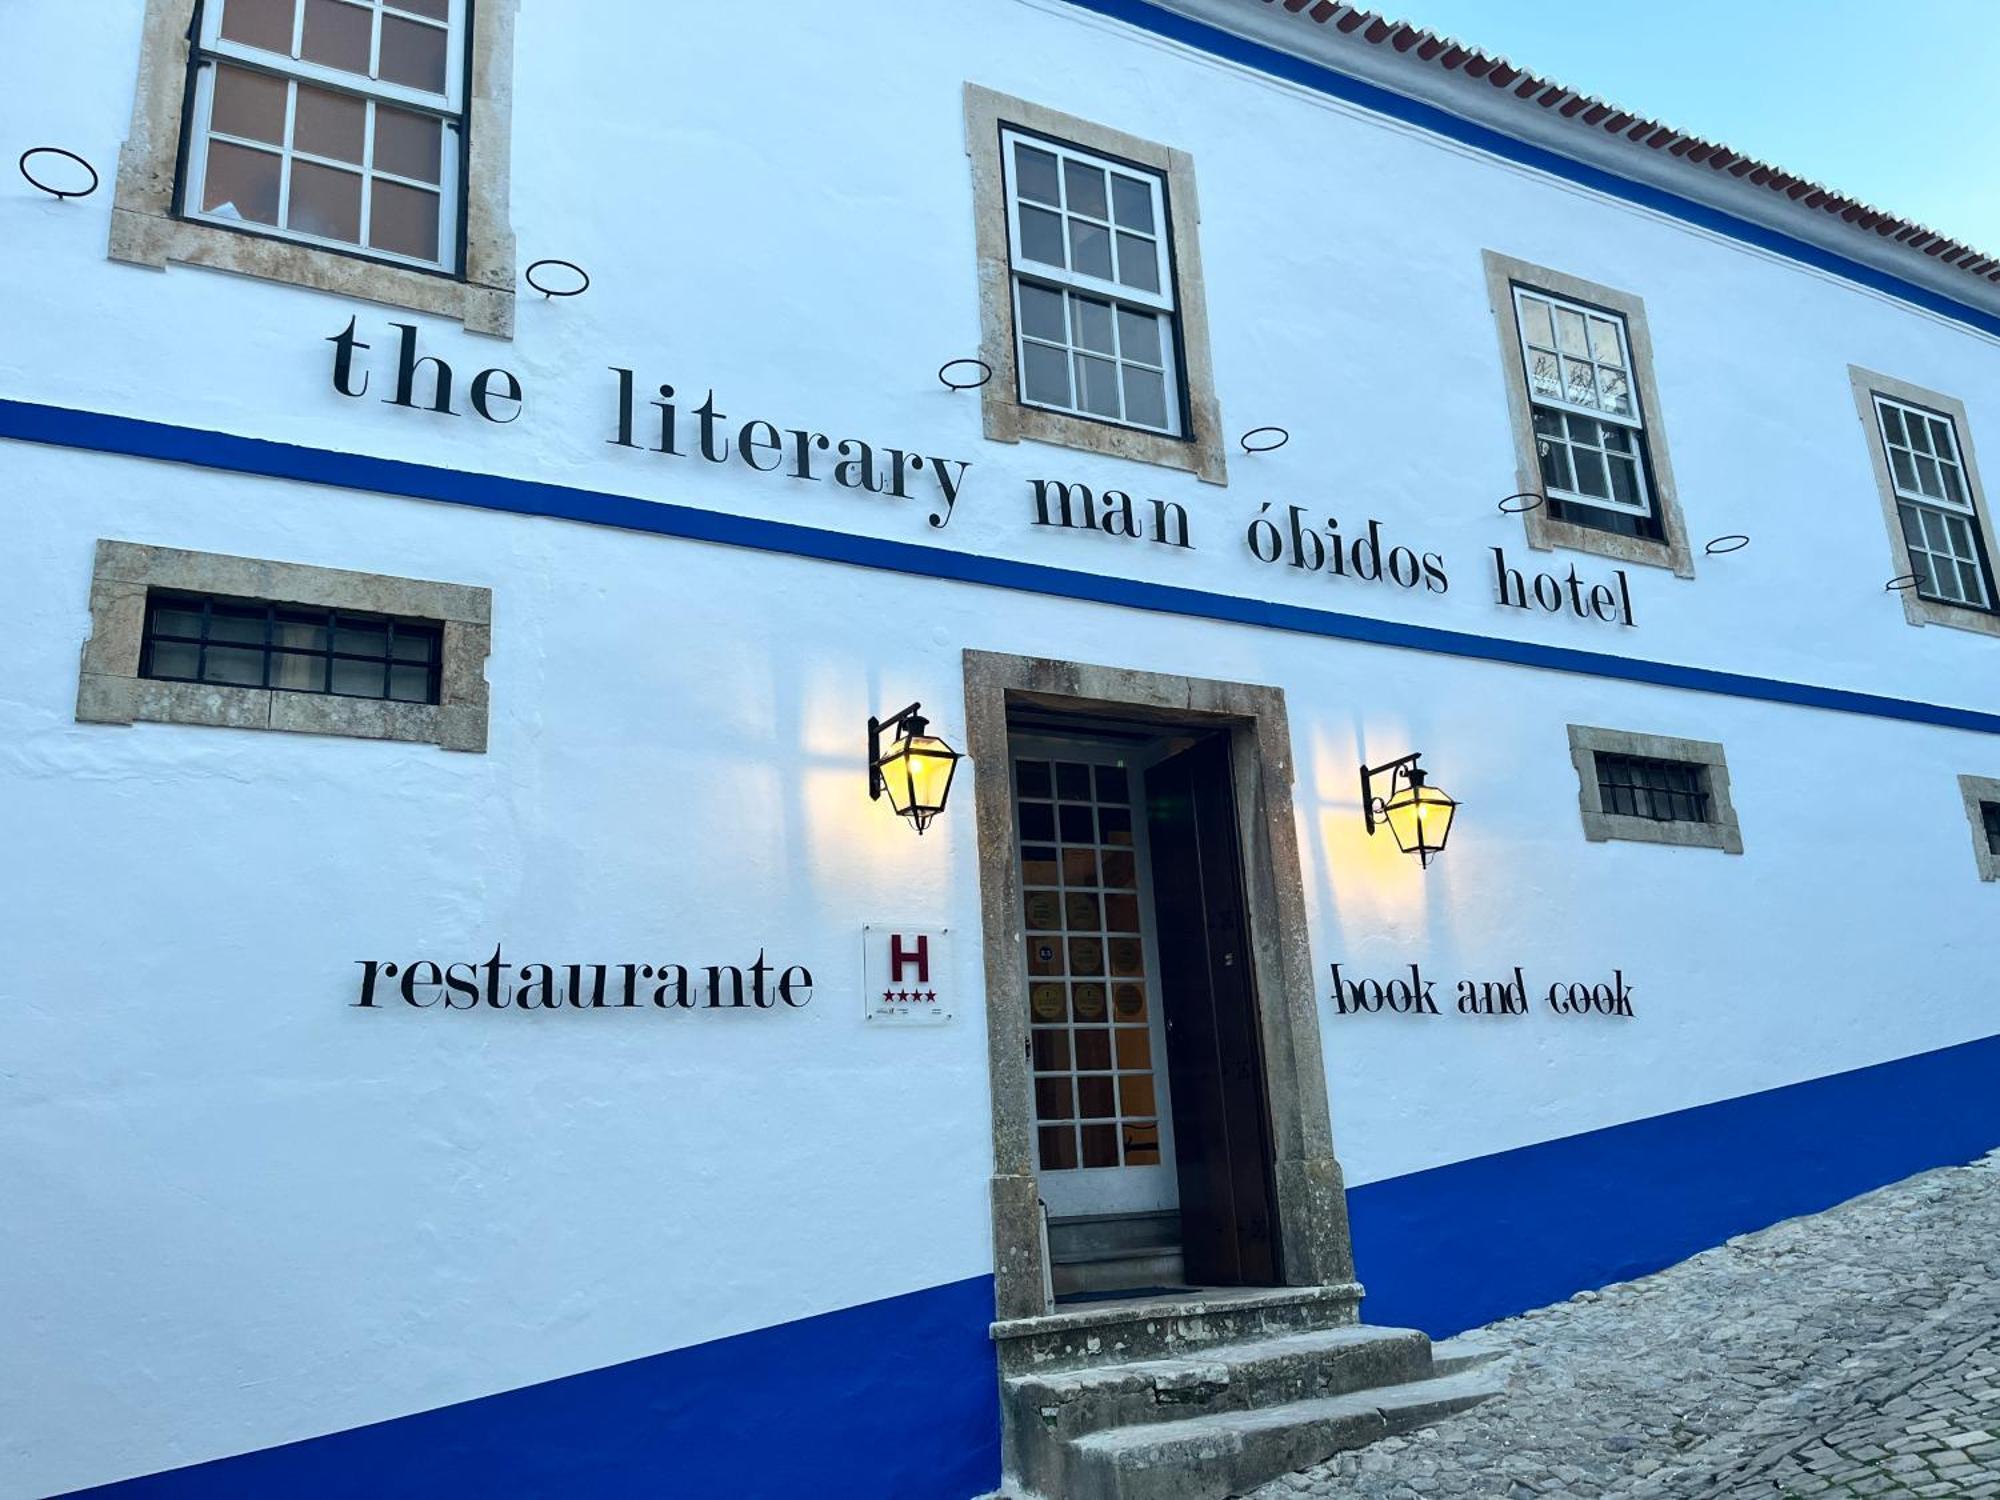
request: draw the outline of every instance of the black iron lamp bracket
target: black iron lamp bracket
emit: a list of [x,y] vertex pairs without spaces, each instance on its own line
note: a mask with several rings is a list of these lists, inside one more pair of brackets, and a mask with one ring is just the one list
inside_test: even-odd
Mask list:
[[871,800],[879,800],[885,793],[885,782],[880,770],[883,731],[896,730],[899,738],[921,735],[928,729],[928,721],[921,713],[921,702],[914,702],[907,707],[883,720],[871,716],[868,723],[867,763],[869,772]]
[[[1359,768],[1366,830],[1372,836],[1385,821],[1387,801],[1396,794],[1398,777],[1412,787],[1424,785],[1425,774],[1418,765],[1421,752],[1412,753],[1372,768],[1364,764]],[[1390,778],[1386,797],[1373,792],[1373,781],[1385,775]]]

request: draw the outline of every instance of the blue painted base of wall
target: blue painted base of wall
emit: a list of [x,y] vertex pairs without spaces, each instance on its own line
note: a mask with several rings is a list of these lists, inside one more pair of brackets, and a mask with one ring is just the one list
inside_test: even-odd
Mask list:
[[1443,1337],[1563,1299],[1575,1292],[1650,1273],[1741,1233],[1821,1209],[1923,1170],[1972,1159],[2000,1145],[2000,1035],[1896,1061],[1475,1159],[1351,1189],[1348,1196],[1358,1275],[1368,1291],[1362,1314],[1369,1323],[1417,1327]]
[[[211,1500],[215,1497],[483,1497],[814,1497],[823,1500],[966,1500],[998,1485],[1000,1438],[991,1277],[979,1277],[395,1420],[82,1492],[106,1500]],[[1863,1069],[1453,1164],[1352,1190],[1348,1198],[1367,1321],[1447,1335],[1671,1264],[1733,1235],[1816,1210],[1928,1168],[1969,1160],[2000,1144],[2000,1036]]]
[[649,1500],[799,1500],[963,1500],[996,1488],[1000,1478],[998,1365],[987,1331],[995,1310],[993,1280],[982,1276],[373,1425],[80,1492],[101,1500],[210,1500],[283,1496],[290,1500],[408,1500],[645,1497]]

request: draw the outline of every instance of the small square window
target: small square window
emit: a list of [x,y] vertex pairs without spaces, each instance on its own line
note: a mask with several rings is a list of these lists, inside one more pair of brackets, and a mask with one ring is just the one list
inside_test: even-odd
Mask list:
[[2000,881],[2000,778],[1961,775],[1959,781],[1973,842],[1975,858],[1981,880]]
[[1730,797],[1728,771],[1722,747],[1717,743],[1573,725],[1568,730],[1573,762],[1579,778],[1580,807],[1586,836],[1593,841],[1624,840],[1720,849],[1732,853],[1742,853],[1741,833]]

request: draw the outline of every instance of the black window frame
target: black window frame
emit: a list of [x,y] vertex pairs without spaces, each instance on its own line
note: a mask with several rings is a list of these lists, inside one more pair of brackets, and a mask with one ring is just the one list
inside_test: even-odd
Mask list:
[[[356,699],[417,706],[436,706],[441,703],[444,621],[161,587],[148,589],[138,676],[154,680]],[[260,653],[262,659],[257,683],[207,676],[209,649]],[[272,683],[272,663],[280,658],[317,659],[324,664],[318,688]],[[381,665],[380,692],[358,692],[334,686],[334,664],[341,661]],[[384,627],[382,654],[335,649],[339,631]],[[196,648],[195,669],[192,676],[160,671],[155,660],[158,645]],[[221,617],[247,620],[262,615],[262,641],[213,636],[219,605]],[[317,647],[288,646],[273,639],[279,623],[320,629],[323,644]],[[424,669],[424,696],[420,699],[393,695],[395,669]],[[161,612],[200,613],[201,623],[197,635],[163,632],[158,621]],[[427,647],[422,658],[398,654],[398,644],[421,639]]]
[[[1715,827],[1718,821],[1706,763],[1673,758],[1593,751],[1593,767],[1602,813],[1613,816],[1633,817],[1656,823],[1681,823]],[[1677,809],[1685,803],[1690,815],[1682,816]],[[1612,779],[1619,772],[1626,773],[1625,779]],[[1653,781],[1638,779],[1651,774]],[[1663,801],[1666,813],[1657,810]]]
[[1989,850],[1996,858],[2000,858],[2000,802],[1982,800],[1979,805],[1985,836]]

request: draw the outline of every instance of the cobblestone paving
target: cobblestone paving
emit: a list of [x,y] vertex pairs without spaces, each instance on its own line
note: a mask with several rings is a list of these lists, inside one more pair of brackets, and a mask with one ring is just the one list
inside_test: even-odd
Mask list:
[[1496,1324],[1477,1334],[1513,1360],[1507,1395],[1437,1426],[1383,1442],[1256,1490],[1254,1500],[1352,1496],[1365,1500],[1533,1500],[1546,1496],[1664,1500],[1757,1500],[2000,1496],[2000,1151],[1973,1165],[1926,1173],[1811,1217],[1742,1237],[1662,1272]]

